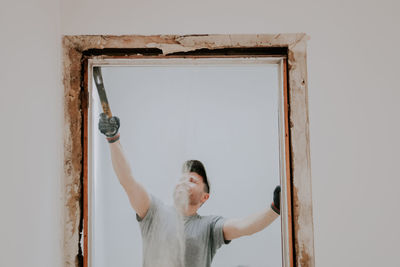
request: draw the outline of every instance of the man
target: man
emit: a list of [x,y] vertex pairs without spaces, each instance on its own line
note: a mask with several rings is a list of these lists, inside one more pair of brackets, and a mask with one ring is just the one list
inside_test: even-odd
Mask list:
[[174,192],[174,203],[175,208],[167,206],[154,196],[148,193],[144,187],[134,178],[119,141],[120,136],[119,132],[120,122],[118,117],[108,117],[102,112],[99,122],[99,130],[107,137],[110,147],[112,162],[114,170],[129,199],[131,205],[135,211],[140,227],[143,240],[143,267],[156,267],[160,266],[177,267],[183,266],[190,267],[209,267],[218,248],[234,239],[261,231],[273,222],[280,215],[280,186],[275,187],[273,203],[258,213],[239,219],[227,219],[221,216],[201,216],[196,212],[210,197],[210,187],[204,166],[200,161],[190,160],[185,162],[183,168],[183,177],[176,186]]

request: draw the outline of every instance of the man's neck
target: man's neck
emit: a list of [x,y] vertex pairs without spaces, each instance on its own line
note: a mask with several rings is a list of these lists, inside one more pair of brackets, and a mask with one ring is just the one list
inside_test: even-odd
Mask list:
[[185,212],[184,213],[185,216],[189,216],[196,215],[197,213],[197,211],[199,207],[197,205],[195,206],[189,205],[189,206]]

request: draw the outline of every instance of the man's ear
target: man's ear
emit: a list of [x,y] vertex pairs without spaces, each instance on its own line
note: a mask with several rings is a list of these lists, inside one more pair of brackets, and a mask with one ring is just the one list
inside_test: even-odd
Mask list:
[[203,203],[209,199],[209,193],[203,193],[202,200],[203,200],[202,203]]

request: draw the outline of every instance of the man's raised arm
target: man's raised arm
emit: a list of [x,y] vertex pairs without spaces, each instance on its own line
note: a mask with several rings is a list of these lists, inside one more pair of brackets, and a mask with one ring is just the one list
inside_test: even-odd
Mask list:
[[113,168],[120,182],[128,196],[131,205],[138,215],[142,218],[146,215],[150,205],[150,198],[144,187],[134,179],[132,172],[119,140],[119,136],[118,130],[120,126],[120,122],[118,117],[114,117],[108,118],[106,114],[102,113],[100,115],[99,125],[98,123],[100,132],[106,136],[109,143],[111,154]]
[[228,219],[224,224],[223,228],[224,240],[231,240],[243,236],[247,235],[251,235],[262,230],[272,223],[275,219],[279,217],[280,213],[280,186],[277,186],[274,191],[274,201],[272,202],[271,207],[267,208],[262,211],[241,219]]

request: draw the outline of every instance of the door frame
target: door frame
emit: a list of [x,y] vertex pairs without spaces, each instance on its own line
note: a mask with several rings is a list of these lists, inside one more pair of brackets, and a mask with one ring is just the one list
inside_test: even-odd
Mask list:
[[282,72],[284,83],[282,95],[284,102],[282,119],[285,134],[284,147],[286,179],[281,179],[285,206],[282,213],[282,225],[287,228],[282,245],[286,247],[288,259],[284,260],[287,266],[314,266],[314,245],[312,204],[308,101],[306,58],[306,42],[309,38],[305,33],[296,34],[211,34],[189,35],[127,35],[121,36],[99,35],[76,35],[63,37],[63,64],[64,104],[64,190],[64,234],[63,238],[65,266],[88,266],[88,230],[88,95],[88,79],[91,68],[90,60],[138,58],[212,58],[223,57],[227,58],[240,57],[284,57]]

